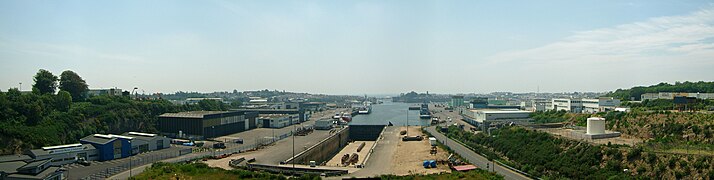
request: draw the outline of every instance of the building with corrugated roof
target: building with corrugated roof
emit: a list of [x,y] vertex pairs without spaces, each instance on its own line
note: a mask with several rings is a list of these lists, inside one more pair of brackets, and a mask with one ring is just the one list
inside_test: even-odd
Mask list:
[[170,146],[171,139],[167,138],[167,137],[156,134],[145,133],[135,132],[127,132],[122,134],[122,136],[131,137],[133,138],[131,142],[132,151],[132,155],[146,152],[158,150],[171,147]]
[[43,147],[39,149],[28,150],[24,153],[35,159],[51,159],[50,165],[61,165],[74,163],[81,158],[92,161],[99,160],[99,151],[93,146],[89,144],[69,144],[65,145],[61,145],[55,146]]
[[100,134],[93,134],[80,139],[81,144],[89,144],[98,150],[98,161],[104,161],[116,159],[123,158],[131,156],[131,140],[133,140],[133,137],[109,134],[108,135]]
[[257,112],[231,111],[188,111],[190,112],[170,113],[166,113],[159,116],[158,129],[164,134],[170,137],[197,139],[211,138],[245,131],[255,127],[256,123]]
[[26,155],[8,155],[6,156],[0,156],[0,179],[5,180],[32,180],[36,179],[40,180],[51,179],[65,179],[64,175],[64,171],[60,169],[60,167],[51,165],[51,160],[49,159],[35,160],[30,157]]

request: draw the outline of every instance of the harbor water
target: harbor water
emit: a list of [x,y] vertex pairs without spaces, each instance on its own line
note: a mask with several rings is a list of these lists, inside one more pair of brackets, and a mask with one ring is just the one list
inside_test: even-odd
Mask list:
[[419,119],[419,110],[407,110],[411,106],[418,106],[421,104],[412,103],[390,102],[385,102],[381,104],[372,104],[372,112],[369,114],[361,114],[354,116],[352,122],[349,123],[352,125],[386,125],[390,122],[396,126],[407,126],[407,116],[409,126],[421,125],[424,126],[429,125],[429,119]]

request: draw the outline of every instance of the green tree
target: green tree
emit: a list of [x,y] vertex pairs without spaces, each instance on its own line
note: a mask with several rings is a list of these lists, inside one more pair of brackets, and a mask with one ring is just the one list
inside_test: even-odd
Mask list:
[[71,95],[73,100],[83,100],[85,95],[88,90],[88,86],[84,80],[77,74],[74,72],[70,70],[65,70],[60,76],[59,90],[63,90],[69,92]]
[[54,94],[55,91],[57,87],[57,82],[58,78],[50,72],[46,70],[42,69],[40,69],[34,77],[34,83],[32,87],[38,91],[38,93],[43,94]]
[[60,90],[55,98],[55,109],[56,109],[63,112],[67,112],[70,108],[71,102],[72,104],[72,99],[73,99],[70,93],[66,91],[62,90]]

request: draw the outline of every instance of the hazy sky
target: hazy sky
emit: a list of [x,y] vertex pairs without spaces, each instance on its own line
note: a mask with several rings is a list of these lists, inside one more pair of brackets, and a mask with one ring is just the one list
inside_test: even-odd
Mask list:
[[58,75],[69,68],[81,75],[92,88],[117,87],[127,89],[138,87],[146,92],[198,91],[202,92],[269,89],[332,94],[395,93],[411,91],[442,93],[482,93],[495,91],[534,92],[539,87],[542,92],[603,91],[662,82],[714,80],[714,4],[710,1],[662,0],[622,1],[495,1],[208,1],[20,1],[2,0],[0,4],[0,87],[4,92],[22,82],[24,91],[29,89],[34,74],[42,67]]

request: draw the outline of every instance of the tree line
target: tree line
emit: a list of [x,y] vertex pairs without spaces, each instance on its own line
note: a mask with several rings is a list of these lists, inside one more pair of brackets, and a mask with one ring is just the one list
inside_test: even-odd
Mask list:
[[[162,99],[152,100],[137,100],[127,96],[119,96],[105,95],[86,97],[88,86],[80,76],[71,71],[64,71],[59,78],[44,70],[40,70],[34,77],[33,92],[22,92],[15,88],[10,89],[6,92],[0,91],[0,154],[20,153],[25,150],[38,148],[46,146],[77,143],[81,137],[96,133],[112,133],[116,134],[131,131],[157,133],[156,123],[159,115],[165,113],[185,111],[208,110],[227,110],[234,107],[228,104],[213,100],[206,100],[200,101],[196,104],[186,104],[178,105]],[[59,88],[59,92],[55,91]]]
[[686,82],[675,82],[674,84],[662,83],[646,87],[642,86],[635,87],[628,89],[618,89],[615,91],[607,94],[606,96],[618,98],[624,100],[641,100],[641,95],[647,93],[671,92],[702,93],[714,93],[714,82],[706,82],[702,81],[694,82],[684,81]]

